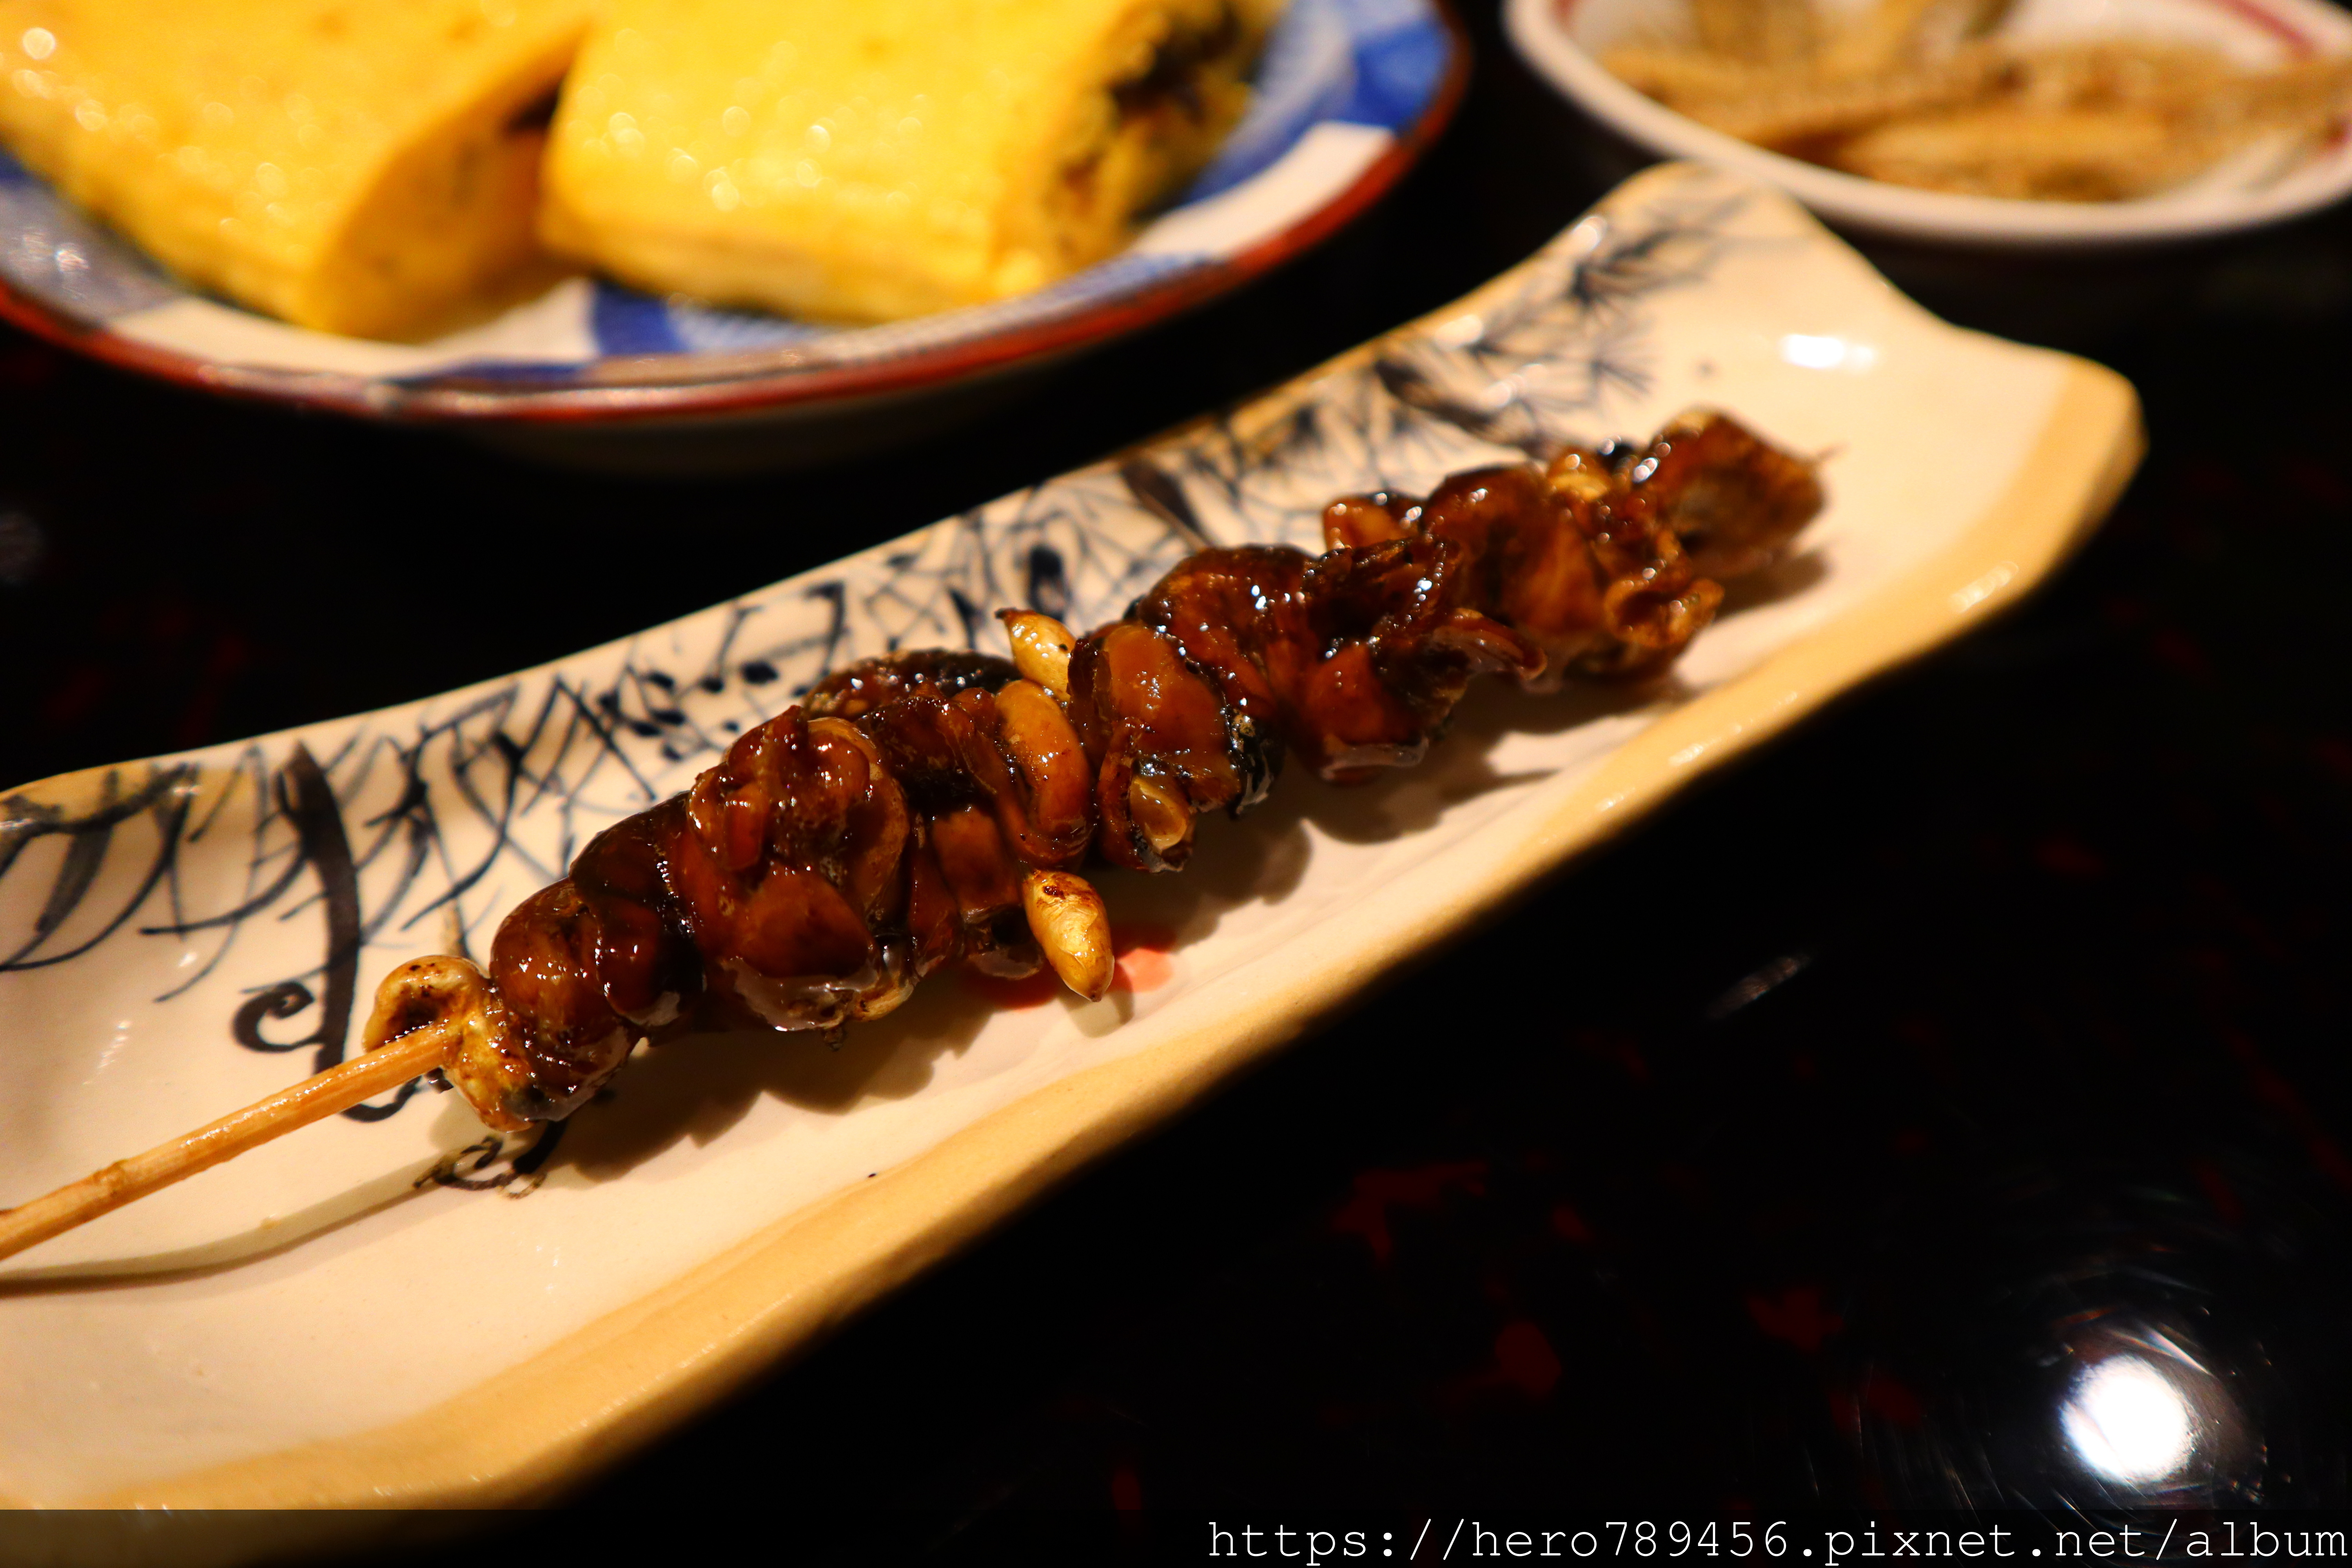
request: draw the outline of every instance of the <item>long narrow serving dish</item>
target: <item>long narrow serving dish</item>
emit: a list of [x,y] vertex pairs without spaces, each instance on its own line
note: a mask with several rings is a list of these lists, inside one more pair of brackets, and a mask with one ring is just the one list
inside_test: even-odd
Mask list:
[[1948,328],[1913,306],[1785,198],[1696,166],[1669,165],[1633,180],[1536,257],[1454,305],[1237,409],[800,578],[551,666],[421,702],[256,741],[47,780],[0,805],[0,1198],[26,1197],[298,1079],[346,1049],[355,1002],[388,966],[488,927],[603,826],[684,784],[730,741],[832,666],[892,647],[992,643],[996,605],[1028,603],[1084,626],[1105,620],[1200,540],[1316,542],[1320,505],[1343,490],[1414,489],[1552,436],[1644,432],[1690,403],[1718,405],[1792,447],[1826,453],[1831,505],[1787,561],[1699,637],[1665,691],[1483,692],[1425,765],[1358,792],[1324,789],[1296,772],[1259,814],[1212,826],[1182,876],[1101,879],[1127,951],[1121,987],[1099,1004],[946,978],[840,1047],[717,1038],[652,1054],[532,1154],[502,1158],[454,1096],[413,1091],[286,1140],[0,1268],[0,1498],[196,1508],[488,1502],[535,1496],[688,1413],[984,1229],[1084,1163],[1174,1111],[1384,971],[1842,689],[1961,630],[2034,584],[2103,513],[2140,450],[2131,389],[2095,365]]

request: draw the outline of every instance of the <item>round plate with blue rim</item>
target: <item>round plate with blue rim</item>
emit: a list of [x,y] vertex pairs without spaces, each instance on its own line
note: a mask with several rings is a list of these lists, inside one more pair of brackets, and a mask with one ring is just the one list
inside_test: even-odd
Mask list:
[[830,406],[930,390],[1102,342],[1226,292],[1328,237],[1385,192],[1444,123],[1466,77],[1467,46],[1443,0],[1291,0],[1261,60],[1252,107],[1211,166],[1121,254],[1029,296],[879,326],[829,326],[642,294],[604,280],[573,277],[491,321],[430,343],[395,344],[306,331],[192,290],[0,154],[0,315],[92,357],[186,384],[380,417],[540,423],[805,415]]

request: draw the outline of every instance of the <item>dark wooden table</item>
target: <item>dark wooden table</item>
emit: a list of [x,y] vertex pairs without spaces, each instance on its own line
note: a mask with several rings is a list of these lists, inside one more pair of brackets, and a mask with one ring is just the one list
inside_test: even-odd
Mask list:
[[[2204,1360],[2248,1443],[2214,1450],[2178,1496],[2352,1504],[2352,222],[2340,215],[2191,252],[2042,265],[1878,252],[1896,279],[1949,318],[2099,357],[2140,387],[2154,444],[2107,529],[2021,612],[1853,697],[1675,804],[1163,1134],[1133,1147],[737,1399],[579,1488],[578,1506],[861,1510],[841,1560],[978,1559],[1025,1507],[1220,1509],[1229,1514],[1585,1505],[1654,1510],[2079,1500],[2097,1489],[2059,1440],[2055,1412],[2084,1336],[2154,1328]],[[1475,85],[1454,129],[1407,184],[1349,234],[1235,299],[1094,356],[974,425],[901,454],[789,477],[656,483],[537,469],[446,437],[208,401],[96,369],[16,335],[0,336],[0,777],[16,780],[392,704],[560,655],[715,602],[1049,474],[1288,374],[1454,297],[1526,255],[1606,187],[1614,153],[1518,65],[1479,4]]]

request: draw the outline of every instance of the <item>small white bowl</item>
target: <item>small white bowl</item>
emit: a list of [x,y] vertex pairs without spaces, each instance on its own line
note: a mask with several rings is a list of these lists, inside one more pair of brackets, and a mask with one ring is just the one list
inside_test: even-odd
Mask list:
[[[2294,146],[2282,139],[2251,147],[2189,183],[2152,197],[2109,203],[2044,202],[1948,194],[1906,187],[1841,173],[1757,147],[1680,115],[1610,74],[1596,57],[1622,41],[1688,35],[1687,0],[1507,0],[1507,27],[1522,58],[1580,108],[1621,134],[1663,156],[1706,161],[1779,185],[1826,218],[1853,228],[1916,240],[2030,248],[2061,248],[2179,240],[2242,230],[2316,211],[2352,194],[2352,137],[2342,125],[2323,147]],[[2001,29],[2006,36],[2049,40],[2148,36],[2208,43],[2249,65],[2273,64],[2319,55],[2352,53],[2352,16],[2325,0],[2020,0]]]

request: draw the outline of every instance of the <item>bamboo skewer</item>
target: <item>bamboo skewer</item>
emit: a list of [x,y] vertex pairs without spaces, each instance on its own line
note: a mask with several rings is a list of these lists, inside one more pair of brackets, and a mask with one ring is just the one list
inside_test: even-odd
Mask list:
[[117,1163],[18,1207],[0,1211],[0,1260],[303,1126],[338,1113],[445,1064],[462,1039],[462,1025],[454,1020],[425,1025],[371,1051],[155,1148]]

